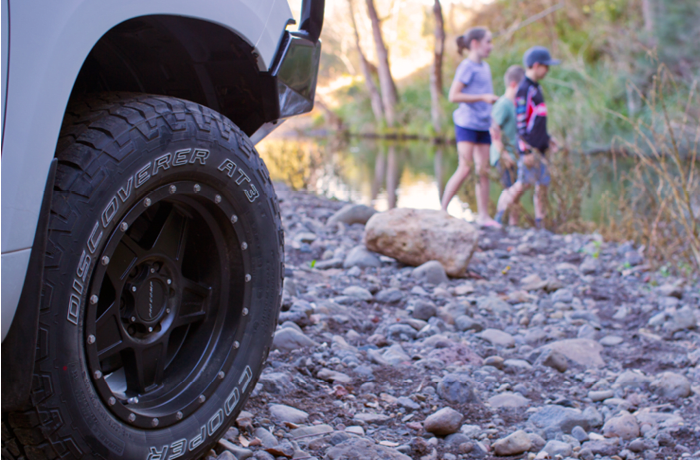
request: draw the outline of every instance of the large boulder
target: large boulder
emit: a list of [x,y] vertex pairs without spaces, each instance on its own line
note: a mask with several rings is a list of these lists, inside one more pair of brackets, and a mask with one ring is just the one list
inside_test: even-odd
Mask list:
[[432,260],[440,262],[449,276],[462,277],[466,275],[467,267],[478,242],[478,233],[476,228],[467,222],[453,217],[443,211],[396,208],[385,212],[374,214],[366,224],[364,239],[365,246],[370,250],[393,258],[408,265],[418,266]]

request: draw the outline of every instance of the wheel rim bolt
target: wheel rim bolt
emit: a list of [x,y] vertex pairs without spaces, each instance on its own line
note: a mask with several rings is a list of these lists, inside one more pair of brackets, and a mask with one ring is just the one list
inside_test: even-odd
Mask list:
[[129,415],[128,419],[130,422],[134,422],[136,419],[135,413],[134,415],[133,413]]
[[90,298],[91,305],[92,304],[97,304],[97,303],[99,299],[97,295],[92,295]]
[[120,225],[120,227],[121,231],[125,232],[128,228],[128,224],[126,222],[122,222]]
[[238,220],[238,219],[237,215],[232,215],[231,220],[232,223],[236,223]]
[[200,191],[201,190],[201,186],[199,184],[195,184],[193,188],[194,192],[196,192],[196,193]]
[[206,396],[204,395],[200,395],[198,399],[199,403],[204,403],[206,400]]
[[109,405],[112,406],[116,404],[116,398],[112,397],[110,397],[108,401]]
[[149,327],[148,330],[149,332],[153,332],[153,327]]
[[89,344],[94,344],[96,340],[95,336],[93,335],[89,335],[87,338],[88,345]]
[[174,185],[170,185],[169,190],[170,194],[174,194],[177,190],[177,187]]
[[158,418],[153,418],[151,422],[151,426],[153,427],[157,427],[159,423],[159,422]]
[[244,241],[241,245],[242,250],[246,250],[248,248],[248,244],[245,242]]
[[238,341],[234,341],[233,343],[233,347],[234,349],[238,349],[240,347],[240,343]]
[[98,370],[94,372],[94,375],[95,379],[101,379],[102,377],[102,372],[99,370]]
[[217,204],[221,202],[222,199],[220,195],[216,195],[214,200]]
[[151,268],[150,270],[150,274],[151,272],[152,274],[155,273],[155,268]]
[[166,308],[166,312],[168,315],[171,311],[171,309],[170,308]]
[[131,322],[135,322],[136,320],[135,316],[132,316],[130,319]]
[[170,285],[172,284],[172,280],[171,279],[167,279],[166,282],[169,286]]
[[243,308],[242,313],[243,316],[247,316],[249,312],[248,308]]
[[177,420],[181,420],[183,417],[183,413],[180,411],[179,410],[176,414],[176,418]]
[[131,292],[135,292],[137,291],[137,287],[136,286],[132,286],[131,290],[133,291]]
[[250,274],[246,274],[245,277],[245,282],[250,282],[252,278]]
[[221,370],[218,374],[218,378],[221,380],[223,380],[225,376],[225,373],[222,371]]
[[105,266],[109,264],[110,260],[108,256],[103,256],[101,260],[102,264],[105,265]]
[[137,404],[139,401],[138,397],[130,397],[132,398],[128,398],[127,402],[130,404]]
[[149,207],[152,203],[151,199],[149,198],[145,198],[144,201],[144,206]]

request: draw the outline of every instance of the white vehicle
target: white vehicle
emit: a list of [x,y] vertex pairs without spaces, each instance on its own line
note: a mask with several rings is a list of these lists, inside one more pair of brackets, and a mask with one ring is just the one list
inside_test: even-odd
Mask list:
[[319,61],[324,0],[304,0],[298,31],[286,30],[294,23],[287,0],[2,0],[2,458],[123,459],[159,460],[201,458],[226,431],[254,387],[269,351],[279,311],[283,276],[283,237],[277,201],[267,170],[253,146],[284,119],[312,109]]

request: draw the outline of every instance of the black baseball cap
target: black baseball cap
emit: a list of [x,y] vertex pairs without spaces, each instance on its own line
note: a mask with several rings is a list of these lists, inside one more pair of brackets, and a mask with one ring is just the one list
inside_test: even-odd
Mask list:
[[547,65],[556,65],[560,64],[561,60],[552,59],[551,55],[549,51],[546,47],[538,46],[534,46],[527,50],[524,55],[523,60],[525,67],[530,68],[536,63]]

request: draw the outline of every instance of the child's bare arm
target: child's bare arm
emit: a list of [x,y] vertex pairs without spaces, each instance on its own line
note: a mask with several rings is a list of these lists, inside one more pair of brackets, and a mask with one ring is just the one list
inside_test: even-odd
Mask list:
[[448,97],[449,101],[455,103],[460,103],[462,102],[467,103],[480,102],[495,103],[499,98],[493,94],[465,94],[461,92],[465,85],[457,79],[451,85]]

